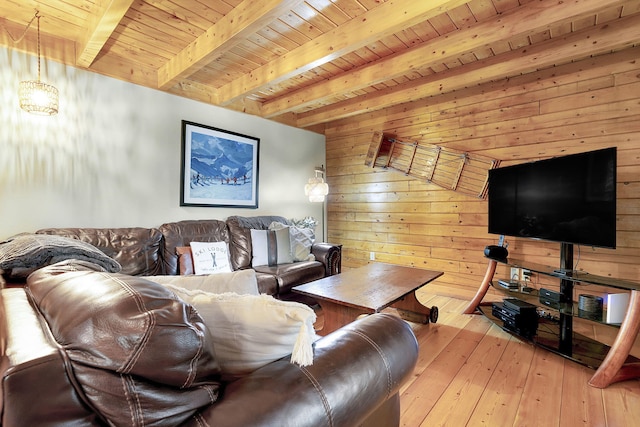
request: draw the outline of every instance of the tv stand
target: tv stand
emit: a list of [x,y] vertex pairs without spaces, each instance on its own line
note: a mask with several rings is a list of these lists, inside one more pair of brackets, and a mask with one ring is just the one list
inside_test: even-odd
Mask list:
[[[557,335],[545,336],[540,332],[530,340],[535,344],[597,370],[589,381],[589,385],[598,388],[605,388],[615,382],[640,377],[640,360],[630,356],[630,351],[640,330],[640,284],[590,274],[573,270],[573,245],[562,243],[561,247],[560,260],[560,269],[511,259],[488,259],[489,263],[483,279],[474,297],[463,312],[470,315],[478,310],[492,320],[497,321],[491,314],[491,309],[482,311],[482,301],[492,283],[498,262],[512,267],[525,268],[537,273],[558,278],[560,282],[560,292],[564,300],[564,309],[560,309],[558,318],[553,322],[553,328],[557,327]],[[578,310],[573,309],[573,291],[575,285],[590,284],[630,291],[629,307],[613,344],[609,347],[592,339],[573,332],[573,315]],[[501,292],[505,292],[510,296],[521,297],[531,303],[537,303],[536,298],[519,293],[515,294],[495,286]],[[592,357],[593,349],[597,349],[598,357]],[[583,349],[589,348],[588,355]]]

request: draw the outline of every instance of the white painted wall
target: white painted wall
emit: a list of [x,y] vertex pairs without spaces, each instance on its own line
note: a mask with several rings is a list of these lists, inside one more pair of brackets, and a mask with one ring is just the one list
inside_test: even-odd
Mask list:
[[[187,219],[222,219],[235,214],[246,216],[276,214],[291,218],[314,217],[321,222],[323,205],[308,202],[303,189],[309,177],[314,176],[314,167],[325,164],[325,140],[323,136],[252,116],[194,101],[43,60],[42,81],[55,85],[60,90],[60,113],[51,117],[39,117],[23,112],[18,105],[18,81],[35,79],[36,59],[30,55],[0,48],[0,216],[0,239],[21,232],[29,232],[46,227],[98,227],[157,226],[165,222]],[[260,138],[259,179],[259,208],[180,207],[181,120],[187,120]],[[316,233],[320,238],[323,224],[319,224]]]

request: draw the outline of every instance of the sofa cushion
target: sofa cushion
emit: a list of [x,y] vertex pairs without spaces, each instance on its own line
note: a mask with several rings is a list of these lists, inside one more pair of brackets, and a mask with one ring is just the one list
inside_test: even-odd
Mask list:
[[184,246],[182,247],[176,247],[176,254],[178,257],[178,267],[179,275],[194,275],[194,267],[192,255],[191,248],[190,246]]
[[194,273],[198,275],[207,274],[227,273],[232,271],[229,260],[228,244],[225,242],[191,242],[190,244],[194,269]]
[[190,419],[198,416],[198,411],[213,405],[218,399],[220,388],[220,384],[208,383],[202,384],[196,387],[184,388],[163,386],[147,379],[75,363],[73,367],[75,377],[81,385],[83,392],[95,410],[107,422],[91,424],[81,423],[67,425],[75,425],[139,427],[171,427],[180,426]]
[[321,279],[325,277],[325,269],[323,264],[318,261],[303,261],[293,263],[281,264],[274,266],[259,266],[255,267],[256,272],[270,274],[276,276],[278,280],[278,294],[281,295],[290,292],[292,287],[312,281]]
[[304,366],[311,365],[313,360],[312,344],[316,337],[313,327],[316,317],[314,311],[304,304],[278,300],[268,295],[239,295],[235,293],[216,294],[199,290],[190,290],[168,284],[168,288],[174,291],[181,298],[195,307],[203,318],[213,339],[216,358],[220,364],[224,380],[231,380],[246,375],[267,364],[291,354],[291,362]]
[[291,248],[288,228],[284,228],[277,230],[259,230],[251,229],[252,259],[252,266],[260,266],[267,265],[272,266],[280,264],[289,263],[293,262],[293,258],[291,254]]
[[312,229],[299,227],[292,225],[291,226],[277,222],[272,222],[269,227],[270,230],[277,230],[285,228],[289,228],[289,233],[292,257],[294,262],[315,260],[315,256],[311,253],[311,248],[315,240],[314,232]]
[[278,216],[257,216],[253,217],[233,216],[229,216],[226,221],[229,231],[231,259],[232,265],[235,270],[252,267],[252,260],[251,229],[266,230],[272,222],[279,222],[287,224],[289,223],[286,218]]
[[76,259],[93,262],[101,267],[106,271],[113,272],[120,271],[121,267],[119,263],[89,243],[66,237],[58,236],[23,233],[14,236],[0,243],[0,269],[10,272],[9,277],[14,278],[24,278],[37,269],[63,260]]
[[144,277],[150,280],[163,285],[172,285],[191,290],[199,290],[217,294],[232,292],[238,294],[242,294],[259,295],[256,272],[250,269],[226,273],[221,273],[213,275],[202,275],[172,276],[168,275],[152,276]]
[[89,243],[116,261],[122,266],[121,273],[131,275],[150,275],[161,274],[162,270],[161,256],[162,240],[162,235],[157,228],[129,227],[127,228],[52,228],[40,229],[35,233],[68,237]]
[[261,294],[276,295],[278,294],[278,282],[277,277],[269,273],[265,273],[259,272],[254,270],[256,275],[259,293]]
[[140,277],[98,272],[90,264],[73,261],[65,261],[36,271],[27,279],[27,291],[48,325],[53,336],[70,361],[79,383],[87,397],[102,415],[115,425],[174,425],[192,414],[201,406],[213,403],[218,397],[220,369],[215,359],[212,341],[204,323],[196,310],[163,286]]
[[[186,220],[177,222],[166,223],[160,226],[159,229],[163,236],[165,242],[163,255],[164,263],[164,269],[163,274],[175,275],[179,274],[178,261],[178,256],[176,253],[176,248],[189,246],[190,242],[223,242],[230,243],[229,234],[227,225],[224,221],[216,220]],[[232,263],[234,271],[237,268]]]

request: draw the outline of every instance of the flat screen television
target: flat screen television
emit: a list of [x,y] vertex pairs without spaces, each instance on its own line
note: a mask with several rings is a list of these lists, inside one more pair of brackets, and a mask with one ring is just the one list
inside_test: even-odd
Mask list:
[[616,178],[617,160],[616,147],[553,158],[489,170],[488,183],[488,232],[494,234],[539,239],[557,242],[608,248],[616,248]]

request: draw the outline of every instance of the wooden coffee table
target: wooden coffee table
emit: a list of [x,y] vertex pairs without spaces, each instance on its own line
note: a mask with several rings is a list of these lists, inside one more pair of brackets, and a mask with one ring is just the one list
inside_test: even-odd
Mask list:
[[388,307],[395,307],[401,316],[407,320],[423,323],[437,322],[438,310],[435,306],[430,308],[426,307],[418,301],[415,295],[415,291],[424,285],[443,275],[443,272],[427,270],[382,263],[372,263],[365,266],[347,271],[302,285],[294,287],[292,291],[315,298],[322,308],[324,317],[324,326],[319,333],[325,335],[353,321],[360,315],[379,312]]

